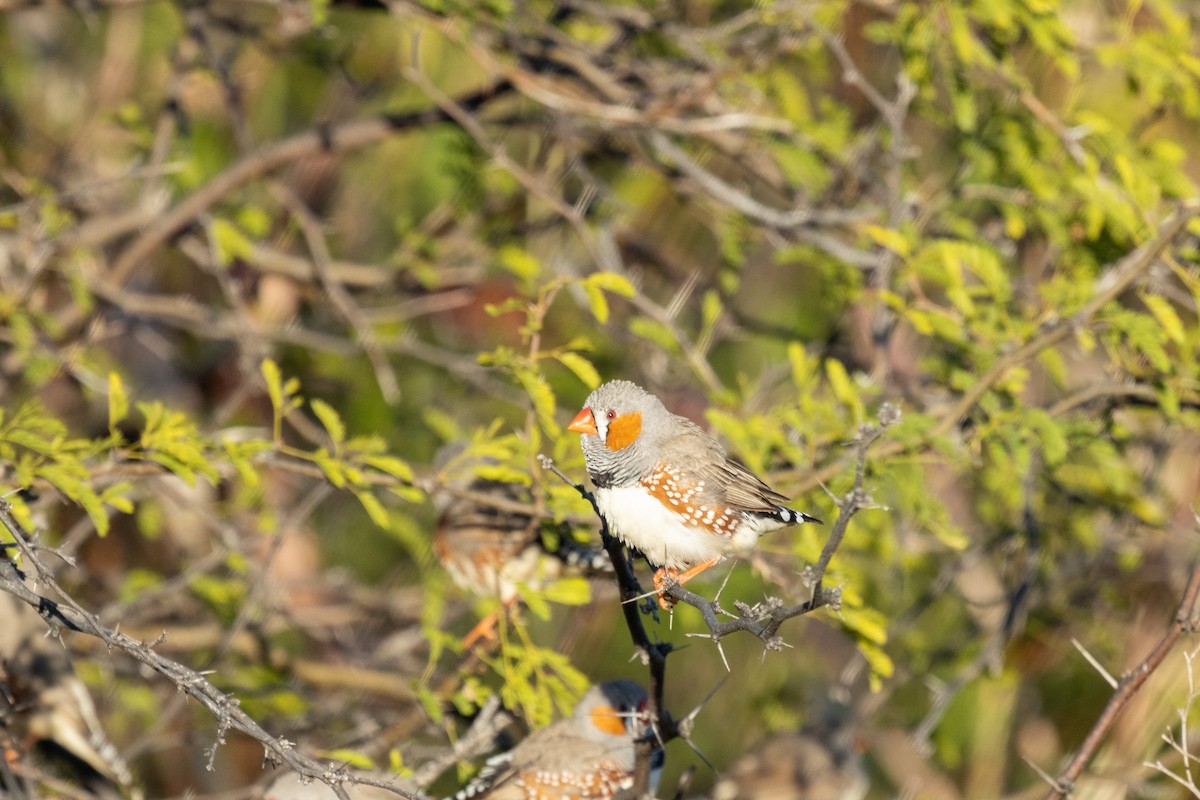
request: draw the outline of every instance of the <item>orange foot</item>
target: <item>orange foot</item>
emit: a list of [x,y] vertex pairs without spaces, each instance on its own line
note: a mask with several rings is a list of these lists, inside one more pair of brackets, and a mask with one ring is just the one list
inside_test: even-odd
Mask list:
[[492,612],[484,616],[466,635],[463,640],[464,650],[470,650],[477,644],[482,642],[490,645],[496,641],[496,628],[501,613],[510,613],[517,602],[515,597],[505,602],[503,611]]
[[665,588],[670,583],[681,585],[720,562],[720,557],[716,557],[694,565],[685,571],[681,573],[675,568],[661,567],[656,570],[654,576],[654,584],[660,607],[670,612],[678,601],[665,595]]

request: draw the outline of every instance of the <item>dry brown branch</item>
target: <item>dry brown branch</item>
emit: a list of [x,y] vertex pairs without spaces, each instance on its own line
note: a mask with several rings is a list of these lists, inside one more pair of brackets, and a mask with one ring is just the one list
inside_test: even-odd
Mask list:
[[1197,602],[1200,597],[1200,558],[1194,563],[1177,612],[1171,624],[1158,642],[1141,662],[1121,677],[1114,693],[1076,752],[1045,795],[1045,800],[1067,797],[1119,715],[1163,661],[1184,634],[1195,632],[1200,624]]
[[[339,124],[321,125],[287,138],[244,156],[201,188],[179,203],[131,242],[115,259],[106,281],[116,285],[123,284],[138,265],[156,249],[242,185],[295,161],[317,153],[347,153],[375,144],[400,131],[451,121],[452,117],[443,109],[435,108],[415,112],[381,115],[375,118]],[[502,80],[454,101],[459,108],[475,112],[495,99],[512,91],[512,85]]]
[[32,570],[33,585],[46,586],[61,599],[57,601],[30,590],[24,573],[7,557],[0,559],[0,589],[34,608],[54,631],[64,628],[98,638],[108,647],[123,652],[166,678],[182,692],[196,700],[213,715],[217,722],[216,739],[209,751],[211,770],[212,758],[229,730],[237,730],[258,741],[272,760],[285,764],[306,777],[324,782],[343,800],[349,800],[344,785],[358,783],[388,788],[401,796],[415,800],[421,796],[406,792],[382,782],[355,778],[339,765],[321,763],[297,751],[292,743],[269,733],[241,709],[237,700],[218,689],[200,673],[160,654],[151,643],[140,641],[103,625],[98,618],[78,605],[58,584],[35,550],[29,544],[31,537],[16,520],[8,503],[0,500],[0,521],[12,535],[17,551]]
[[319,283],[334,307],[356,334],[357,343],[361,346],[374,370],[377,383],[385,400],[390,404],[395,404],[399,399],[399,385],[394,370],[381,349],[374,329],[350,294],[332,275],[332,258],[320,221],[296,194],[282,184],[274,183],[275,194],[296,220],[307,245]]

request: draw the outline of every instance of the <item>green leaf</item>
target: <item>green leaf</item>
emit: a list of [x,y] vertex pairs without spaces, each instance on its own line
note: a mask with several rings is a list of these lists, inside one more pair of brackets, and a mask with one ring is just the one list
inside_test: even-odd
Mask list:
[[609,317],[609,306],[605,291],[631,298],[636,290],[627,278],[616,273],[606,272],[598,272],[588,276],[582,284],[592,312],[598,322],[602,324],[606,323]]
[[591,310],[594,316],[599,323],[604,324],[608,321],[609,315],[609,307],[607,299],[602,289],[590,282],[585,282],[583,286]]
[[115,431],[116,426],[127,417],[129,406],[129,400],[122,381],[118,373],[111,371],[108,377],[108,425],[110,432]]
[[549,619],[551,615],[551,610],[547,602],[547,595],[519,584],[518,589],[518,593],[521,599],[528,609],[538,618],[544,621]]
[[701,305],[702,317],[702,327],[705,331],[709,331],[715,324],[722,310],[722,306],[719,293],[714,290],[711,290],[704,293]]
[[859,637],[875,644],[881,645],[887,642],[887,620],[882,613],[872,609],[862,608],[852,608],[843,603],[841,614],[844,624]]
[[907,237],[898,230],[886,228],[875,225],[867,225],[863,227],[863,232],[874,242],[903,258],[907,258],[911,252],[911,247]]
[[585,283],[615,294],[625,297],[632,297],[636,293],[633,285],[625,276],[611,272],[597,272],[590,275],[585,279]]
[[872,643],[860,640],[857,644],[858,650],[864,657],[870,669],[868,679],[872,691],[879,691],[883,685],[883,681],[891,677],[895,670],[894,663],[888,654],[880,647]]
[[547,600],[558,604],[575,606],[587,604],[591,599],[591,585],[587,579],[579,576],[560,578],[545,588],[544,595]]
[[224,616],[231,618],[235,615],[246,594],[246,585],[239,579],[233,579],[208,575],[198,575],[191,579],[189,586],[193,593],[216,611]]
[[1160,296],[1147,293],[1143,293],[1141,298],[1160,325],[1167,338],[1176,343],[1181,344],[1185,343],[1186,335],[1183,323],[1171,303],[1164,298]]
[[404,461],[395,457],[383,455],[368,456],[364,463],[401,481],[410,482],[415,478],[412,468]]
[[956,551],[960,551],[964,550],[971,544],[970,540],[960,528],[951,524],[940,524],[932,527],[931,532],[937,540],[950,549]]
[[1027,420],[1031,427],[1036,433],[1037,440],[1041,447],[1043,456],[1047,464],[1052,467],[1062,463],[1068,455],[1069,445],[1067,438],[1061,426],[1045,411],[1041,409],[1029,409],[1027,413]]
[[501,248],[497,254],[497,259],[500,266],[527,284],[536,279],[542,270],[542,264],[537,258],[527,251],[514,245],[508,245]]
[[268,394],[272,404],[277,413],[281,410],[283,402],[282,374],[276,362],[270,359],[264,359],[260,368],[267,386]]
[[194,481],[194,474],[199,473],[214,484],[219,480],[219,475],[205,447],[205,440],[200,435],[195,425],[184,413],[168,410],[160,402],[148,403],[140,402],[135,405],[145,418],[146,423],[139,441],[143,457],[162,464],[190,483]]
[[532,484],[532,479],[528,471],[503,464],[482,464],[474,470],[475,477],[486,480],[522,486],[526,486]]
[[506,299],[498,303],[489,303],[485,304],[484,309],[487,314],[492,317],[498,317],[506,314],[525,310],[528,305],[528,301],[524,298],[519,296],[515,296]]
[[574,373],[589,390],[594,389],[601,383],[600,375],[592,363],[584,357],[573,352],[556,353],[556,358],[565,366]]
[[337,488],[344,488],[346,484],[346,475],[344,462],[332,457],[324,448],[320,448],[311,454],[312,460],[322,471],[331,484]]
[[388,528],[390,523],[390,518],[386,509],[376,496],[368,490],[359,490],[354,492],[356,497],[368,515],[377,526],[381,528]]
[[127,495],[132,489],[132,484],[127,482],[122,482],[106,487],[99,495],[101,502],[122,513],[132,513],[135,509],[134,505]]
[[271,230],[271,215],[259,205],[246,205],[237,212],[237,224],[245,231],[252,236],[261,237],[266,236]]
[[425,493],[419,488],[412,486],[394,486],[387,489],[389,493],[409,503],[421,503],[428,500]]
[[555,418],[557,406],[555,395],[544,377],[540,374],[526,368],[517,368],[516,375],[532,402],[540,423],[548,436],[556,440],[562,431]]
[[827,379],[836,398],[844,404],[858,411],[861,407],[857,391],[845,367],[840,361],[831,358],[826,360],[825,365]]
[[791,368],[793,385],[798,389],[803,390],[808,389],[819,364],[819,360],[808,355],[802,343],[798,342],[790,342],[787,347],[787,354]]
[[441,699],[434,691],[427,686],[419,686],[417,689],[417,698],[419,702],[426,714],[433,723],[440,724],[444,717]]
[[645,317],[636,317],[629,322],[630,333],[656,344],[668,353],[678,353],[679,348],[674,336],[668,327],[658,321]]
[[103,503],[97,494],[89,488],[83,488],[76,498],[87,514],[95,527],[98,536],[103,537],[110,531],[110,520]]
[[247,258],[253,254],[254,244],[244,234],[235,223],[222,219],[214,219],[211,226],[214,248],[218,264],[223,267],[227,266],[235,260]]
[[314,399],[310,401],[310,406],[315,414],[329,434],[336,450],[345,440],[345,426],[336,410],[323,400]]
[[1168,418],[1174,420],[1179,417],[1181,407],[1179,394],[1174,388],[1168,384],[1159,387],[1156,391],[1159,403],[1165,414]]

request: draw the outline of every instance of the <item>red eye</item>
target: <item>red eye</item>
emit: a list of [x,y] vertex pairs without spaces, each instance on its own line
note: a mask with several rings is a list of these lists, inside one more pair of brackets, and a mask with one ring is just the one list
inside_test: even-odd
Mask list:
[[614,419],[617,416],[615,410],[609,410],[606,414],[606,418],[610,421]]

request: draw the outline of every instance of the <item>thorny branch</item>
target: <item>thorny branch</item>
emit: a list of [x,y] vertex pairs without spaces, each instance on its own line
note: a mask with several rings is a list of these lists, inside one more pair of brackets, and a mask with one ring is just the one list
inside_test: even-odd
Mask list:
[[[778,598],[768,598],[751,606],[735,600],[736,614],[732,614],[721,607],[718,600],[709,600],[677,584],[666,588],[668,596],[699,609],[714,643],[737,631],[747,631],[764,641],[768,649],[779,650],[785,645],[777,633],[786,620],[809,613],[825,606],[837,609],[840,603],[841,589],[824,587],[824,580],[830,561],[843,540],[851,518],[860,511],[873,506],[873,501],[864,487],[867,458],[870,447],[883,436],[887,428],[899,421],[900,410],[888,403],[880,408],[878,424],[863,423],[855,442],[857,455],[854,481],[850,490],[837,501],[838,515],[830,531],[829,537],[816,564],[806,567],[800,576],[804,585],[811,588],[811,597],[804,602],[788,605]],[[722,622],[721,616],[730,617]]]
[[[624,617],[636,650],[650,670],[652,711],[656,718],[655,731],[659,742],[664,743],[680,736],[676,723],[662,705],[667,655],[673,650],[669,642],[652,642],[642,621],[639,600],[645,597],[622,543],[611,534],[603,517],[600,513],[593,494],[584,486],[573,481],[555,465],[550,457],[539,455],[542,467],[576,489],[592,506],[600,523],[600,534],[603,545],[614,567],[619,589],[619,600]],[[650,758],[655,742],[646,741],[638,744],[633,793],[641,797],[649,788]],[[653,609],[653,600],[646,607]]]
[[[802,574],[802,581],[813,590],[809,600],[790,606],[777,598],[770,598],[753,606],[735,600],[736,616],[722,609],[716,600],[709,600],[677,584],[667,587],[665,594],[700,611],[714,643],[737,631],[748,631],[765,642],[768,649],[783,649],[783,640],[776,634],[785,621],[825,606],[836,608],[840,601],[840,589],[824,589],[823,581],[830,562],[844,537],[851,518],[863,509],[873,507],[873,501],[864,487],[868,452],[891,425],[899,421],[900,411],[890,404],[884,404],[880,411],[878,424],[863,424],[856,439],[857,459],[853,486],[838,502],[839,513],[816,565],[807,567]],[[682,724],[676,722],[662,706],[667,657],[673,649],[670,643],[651,641],[642,619],[643,613],[657,613],[652,599],[639,603],[646,595],[637,579],[624,545],[610,532],[591,492],[561,471],[548,456],[540,455],[542,466],[578,491],[592,506],[600,523],[601,541],[613,564],[619,586],[622,611],[637,652],[650,669],[652,699],[657,717],[656,734],[661,743],[685,736]],[[635,792],[645,792],[652,742],[645,742],[638,752]],[[722,622],[720,615],[733,617]]]
[[1194,633],[1200,625],[1200,609],[1196,608],[1200,595],[1200,558],[1193,566],[1178,609],[1171,624],[1147,656],[1131,670],[1122,675],[1112,696],[1075,754],[1044,796],[1046,800],[1067,797],[1072,791],[1077,780],[1120,714],[1163,661],[1184,633]]
[[108,648],[120,650],[170,680],[177,688],[203,705],[217,720],[218,734],[210,753],[223,743],[228,730],[240,731],[262,744],[272,762],[285,764],[304,777],[323,782],[330,787],[341,800],[349,800],[345,785],[361,784],[386,789],[411,800],[424,797],[405,791],[390,783],[353,775],[340,765],[320,762],[295,750],[293,743],[270,734],[240,708],[238,700],[221,691],[201,674],[158,653],[153,642],[140,641],[103,625],[96,616],[82,608],[62,589],[30,543],[30,535],[15,518],[8,503],[0,499],[0,521],[12,535],[16,550],[33,571],[33,585],[44,585],[61,598],[57,601],[33,591],[26,582],[26,576],[11,558],[0,558],[0,589],[33,607],[56,633],[60,627],[99,638]]

